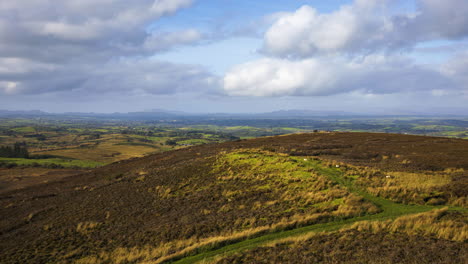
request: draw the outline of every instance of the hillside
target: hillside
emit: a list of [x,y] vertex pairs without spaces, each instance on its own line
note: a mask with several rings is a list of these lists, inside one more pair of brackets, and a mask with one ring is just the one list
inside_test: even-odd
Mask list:
[[[366,262],[381,258],[383,262],[413,263],[417,260],[437,259],[441,263],[467,259],[466,242],[468,238],[467,218],[468,196],[468,140],[391,134],[333,132],[288,135],[197,146],[117,162],[86,172],[45,183],[29,185],[23,189],[0,193],[0,263],[157,263],[175,261],[190,263],[210,257],[210,261],[221,263],[267,263],[275,262],[306,263],[310,261],[339,262],[349,258],[356,263],[363,259],[366,247],[372,246]],[[433,254],[434,247],[443,249]]]

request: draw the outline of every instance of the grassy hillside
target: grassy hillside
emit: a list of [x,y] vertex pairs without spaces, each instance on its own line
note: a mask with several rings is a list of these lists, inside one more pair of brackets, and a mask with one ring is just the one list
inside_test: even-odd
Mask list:
[[427,237],[418,235],[410,236],[399,233],[380,232],[375,234],[351,230],[328,233],[323,233],[302,241],[301,240],[281,243],[273,246],[260,247],[250,251],[240,253],[215,260],[214,263],[309,263],[432,263],[464,263],[468,255],[465,243]]
[[[256,255],[275,262],[278,256],[289,255],[283,260],[302,263],[295,257],[316,255],[308,250],[324,239],[336,240],[336,246],[343,242],[342,253],[336,248],[326,248],[336,259],[322,255],[317,257],[329,262],[342,259],[353,237],[358,248],[365,248],[370,242],[375,253],[387,243],[408,244],[405,252],[420,251],[429,252],[432,247],[444,247],[449,252],[463,253],[461,243],[467,239],[465,230],[460,237],[438,236],[430,232],[412,232],[392,226],[394,218],[449,206],[444,220],[463,224],[441,224],[439,230],[445,228],[443,233],[459,232],[460,225],[466,224],[466,187],[468,164],[468,140],[365,133],[313,133],[263,138],[198,146],[122,161],[56,181],[2,193],[0,198],[0,212],[3,217],[0,223],[0,259],[2,263],[120,263],[161,262],[178,260],[192,263],[188,257],[200,255],[199,260],[209,255],[211,260],[223,263],[242,262],[257,263]],[[270,243],[319,231],[334,231],[319,235],[319,241],[313,236],[298,241],[284,241],[279,244]],[[424,246],[412,245],[422,238],[430,242]],[[428,217],[425,223],[430,225],[441,219]],[[445,255],[426,255],[443,260]],[[378,221],[382,225],[375,225],[363,221]],[[271,254],[276,250],[284,254]],[[401,259],[411,263],[411,258]]]
[[213,263],[332,263],[464,263],[468,256],[468,251],[466,243],[468,229],[467,224],[468,213],[452,212],[444,209],[408,216],[403,216],[394,220],[380,221],[365,221],[357,222],[350,227],[337,231],[331,232],[313,233],[279,240],[264,246],[226,256],[220,256],[213,260]]

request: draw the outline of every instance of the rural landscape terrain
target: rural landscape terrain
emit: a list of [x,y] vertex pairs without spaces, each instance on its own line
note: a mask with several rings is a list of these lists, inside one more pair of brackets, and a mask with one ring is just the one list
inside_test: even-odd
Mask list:
[[[0,184],[0,190],[26,185],[77,173],[118,161],[202,144],[216,143],[267,136],[324,131],[361,132],[383,132],[405,134],[426,135],[468,139],[468,119],[460,116],[431,117],[391,116],[386,117],[342,115],[328,116],[307,116],[310,112],[290,111],[252,115],[190,115],[182,113],[173,113],[160,111],[122,114],[85,114],[81,113],[59,114],[52,114],[41,112],[22,112],[0,111]],[[28,177],[28,181],[19,180]],[[34,177],[39,175],[47,177]]]
[[468,0],[294,0],[272,1],[232,0],[0,0],[0,264],[284,264],[468,264]]
[[[158,120],[76,117],[65,120],[55,117],[3,117],[0,127],[0,209],[1,263],[350,263],[465,263],[468,256],[468,162],[467,119],[406,118],[366,119],[344,118],[339,123],[335,119],[292,117],[282,119],[262,118],[196,118],[176,119],[172,117]],[[389,129],[402,129],[397,133],[377,133],[383,124]],[[353,128],[365,125],[373,132],[355,132]],[[416,128],[426,127],[425,133],[439,136],[420,136]]]

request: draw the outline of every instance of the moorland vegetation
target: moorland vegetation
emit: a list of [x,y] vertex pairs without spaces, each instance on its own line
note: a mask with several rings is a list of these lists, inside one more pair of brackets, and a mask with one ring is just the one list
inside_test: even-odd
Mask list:
[[[282,262],[303,263],[304,259],[328,262],[370,260],[382,252],[381,261],[411,263],[419,257],[444,261],[458,254],[454,260],[461,259],[466,255],[466,182],[468,166],[467,140],[392,134],[319,132],[260,138],[215,144],[204,144],[117,162],[59,180],[1,193],[0,214],[7,216],[0,223],[0,259],[6,263],[20,262],[25,263],[51,262],[62,263],[163,263],[168,262],[191,263],[203,261],[226,263],[243,263]],[[444,252],[431,252],[436,247],[444,248]],[[364,257],[367,246],[371,253]],[[398,251],[396,247],[405,245]]]

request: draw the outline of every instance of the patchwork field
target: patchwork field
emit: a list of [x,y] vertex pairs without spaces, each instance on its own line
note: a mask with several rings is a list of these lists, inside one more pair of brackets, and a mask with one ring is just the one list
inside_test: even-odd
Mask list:
[[58,168],[93,168],[123,160],[195,145],[222,142],[239,138],[230,135],[215,131],[186,128],[146,126],[139,126],[135,123],[125,125],[118,123],[111,123],[110,125],[81,122],[54,122],[50,121],[42,123],[35,120],[0,120],[0,147],[11,147],[16,144],[21,144],[27,147],[29,157],[17,157],[0,153],[0,167],[46,167],[51,169]]

